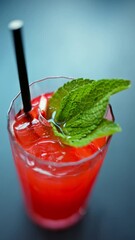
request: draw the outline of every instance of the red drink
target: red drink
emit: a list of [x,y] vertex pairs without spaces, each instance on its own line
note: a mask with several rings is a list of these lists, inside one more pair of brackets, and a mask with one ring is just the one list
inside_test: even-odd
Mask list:
[[[14,105],[16,100],[12,104],[9,114],[9,130],[12,149],[13,154],[20,181],[22,187],[25,204],[29,215],[35,222],[44,227],[55,229],[67,227],[78,221],[84,214],[87,202],[87,201],[94,183],[105,157],[110,138],[105,137],[100,139],[97,139],[85,147],[77,148],[65,145],[55,136],[49,123],[46,126],[39,117],[39,103],[41,99],[41,95],[32,99],[32,110],[29,116],[26,116],[23,112],[16,109]],[[107,117],[112,119],[113,117],[109,107]],[[51,96],[51,94],[45,93],[44,96],[48,100]],[[51,81],[50,79],[45,81]]]

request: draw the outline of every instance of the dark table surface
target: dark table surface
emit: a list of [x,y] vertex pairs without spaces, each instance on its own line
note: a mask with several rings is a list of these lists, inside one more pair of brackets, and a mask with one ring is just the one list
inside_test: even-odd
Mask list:
[[[102,240],[131,240],[135,239],[135,144],[135,45],[135,1],[114,0],[110,1],[104,0],[74,1],[54,0],[22,0],[0,0],[0,74],[1,78],[0,97],[0,204],[0,240],[50,240],[57,239],[62,240],[71,239],[83,240],[87,239]],[[111,101],[116,119],[122,127],[123,131],[113,137],[108,153],[92,195],[89,204],[88,212],[82,221],[77,225],[68,230],[57,232],[52,232],[39,228],[32,223],[27,217],[23,206],[21,194],[9,144],[7,129],[7,111],[11,100],[18,93],[19,89],[18,79],[11,34],[7,28],[8,22],[13,19],[21,19],[25,21],[24,34],[25,48],[29,78],[29,82],[48,76],[55,75],[62,75],[76,77],[83,77],[97,79],[118,77],[132,80],[132,88],[117,95],[112,97]]]

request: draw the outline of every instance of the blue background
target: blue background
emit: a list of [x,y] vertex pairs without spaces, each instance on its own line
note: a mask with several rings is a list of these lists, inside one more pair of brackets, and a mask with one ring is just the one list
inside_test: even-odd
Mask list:
[[[135,131],[135,56],[135,1],[117,0],[118,1],[96,0],[85,0],[81,1],[73,0],[38,0],[8,1],[0,0],[0,76],[1,80],[0,93],[0,240],[33,239],[69,239],[86,240],[84,239],[105,240],[131,240],[135,239],[135,158],[134,153],[135,145],[134,141]],[[113,107],[116,120],[122,127],[123,131],[113,137],[106,160],[102,169],[89,204],[89,210],[84,220],[74,227],[68,230],[57,233],[39,229],[30,222],[26,215],[24,210],[19,186],[11,154],[7,131],[7,110],[12,99],[19,91],[19,87],[17,71],[11,34],[8,28],[8,22],[14,19],[22,19],[25,23],[23,31],[24,44],[28,70],[29,82],[49,76],[56,75],[62,75],[74,77],[81,77],[97,79],[104,78],[123,78],[132,80],[132,89],[122,92],[111,98],[111,103]]]

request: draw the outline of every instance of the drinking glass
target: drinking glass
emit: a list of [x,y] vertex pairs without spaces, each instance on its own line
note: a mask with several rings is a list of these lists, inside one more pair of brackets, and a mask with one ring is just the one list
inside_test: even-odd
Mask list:
[[[73,225],[81,219],[86,212],[88,204],[89,197],[104,160],[111,138],[109,136],[105,145],[98,149],[94,154],[75,162],[70,161],[68,162],[60,162],[46,161],[35,156],[29,153],[17,140],[13,129],[13,125],[15,121],[15,118],[18,113],[23,107],[22,105],[21,94],[19,93],[11,103],[8,113],[8,129],[11,146],[13,157],[17,172],[27,213],[34,222],[43,227],[51,229],[59,229],[66,228]],[[70,80],[70,78],[64,77],[49,77],[44,79],[36,81],[30,85],[31,98],[33,99],[45,93],[53,92],[65,83]],[[106,117],[109,119],[114,120],[114,118],[111,106],[109,105],[107,110]]]

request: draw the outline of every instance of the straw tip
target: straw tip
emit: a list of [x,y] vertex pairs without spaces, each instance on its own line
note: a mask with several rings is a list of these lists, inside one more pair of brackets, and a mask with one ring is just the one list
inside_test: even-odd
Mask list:
[[16,30],[22,28],[23,24],[23,21],[21,20],[14,20],[10,22],[9,21],[8,28],[11,30]]

